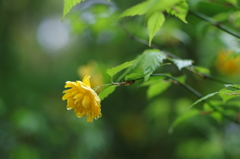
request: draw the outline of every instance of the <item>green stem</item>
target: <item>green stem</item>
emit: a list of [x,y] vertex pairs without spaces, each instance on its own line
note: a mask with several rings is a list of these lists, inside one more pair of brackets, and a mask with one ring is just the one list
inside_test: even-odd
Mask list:
[[190,10],[189,12],[193,15],[199,18],[200,19],[201,19],[209,23],[223,31],[240,39],[240,34],[237,33],[228,29],[219,22],[215,21],[212,19],[200,13],[195,12]]

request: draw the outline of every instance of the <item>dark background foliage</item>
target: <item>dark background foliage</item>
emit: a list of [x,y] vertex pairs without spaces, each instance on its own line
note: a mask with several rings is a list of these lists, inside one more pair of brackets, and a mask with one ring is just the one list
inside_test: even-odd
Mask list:
[[[84,71],[95,72],[95,82],[109,83],[111,78],[106,75],[106,69],[134,59],[138,55],[149,47],[138,42],[131,40],[121,27],[116,18],[119,13],[139,2],[138,0],[127,1],[119,0],[111,1],[110,6],[98,3],[89,7],[90,2],[95,0],[87,0],[74,8],[62,23],[61,21],[63,2],[54,0],[36,0],[8,1],[0,0],[0,120],[0,158],[21,159],[38,159],[43,158],[47,159],[58,158],[79,159],[107,158],[111,159],[130,158],[143,158],[156,159],[160,158],[219,159],[231,158],[236,159],[240,157],[239,126],[225,119],[204,115],[199,115],[182,123],[174,130],[173,134],[168,134],[168,129],[175,119],[189,106],[198,99],[179,85],[172,84],[169,89],[151,100],[147,100],[146,93],[147,87],[140,87],[140,82],[128,87],[121,86],[112,94],[102,102],[102,117],[92,123],[87,123],[85,118],[77,118],[72,110],[66,111],[66,101],[61,100],[63,88],[66,81],[80,80]],[[152,42],[158,46],[185,59],[193,59],[195,65],[209,68],[212,74],[233,82],[239,81],[239,64],[234,72],[232,67],[225,69],[218,67],[217,62],[220,52],[235,51],[228,42],[234,38],[190,14],[187,17],[188,24],[183,23],[175,17],[168,17],[165,23]],[[220,90],[224,85],[207,80],[203,80],[185,70],[180,71],[174,66],[166,65],[157,71],[162,72],[168,72],[175,76],[187,75],[186,83],[203,94],[206,94]],[[221,13],[230,13],[233,8],[206,1],[190,1],[192,8],[212,17]],[[148,40],[145,24],[145,19],[140,17],[124,18],[124,24],[132,34],[143,39]],[[239,30],[237,24],[232,28]],[[202,108],[201,104],[195,108]],[[223,21],[228,25],[232,25]]]

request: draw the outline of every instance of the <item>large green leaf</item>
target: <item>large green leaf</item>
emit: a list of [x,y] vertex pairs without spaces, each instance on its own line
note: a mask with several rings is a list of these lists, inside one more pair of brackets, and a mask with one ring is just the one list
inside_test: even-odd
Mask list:
[[107,73],[112,77],[117,73],[123,70],[124,69],[125,69],[133,65],[134,61],[135,62],[137,61],[135,60],[127,62],[126,62],[120,65],[110,69],[107,69]]
[[66,18],[65,17],[70,11],[73,7],[82,1],[85,1],[83,0],[64,0],[63,16],[62,19]]
[[149,38],[149,46],[151,46],[151,42],[153,38],[157,32],[163,24],[165,20],[165,18],[163,14],[164,13],[158,12],[156,12],[152,14],[149,18],[147,23]]
[[138,61],[134,63],[135,64],[131,67],[134,68],[139,67],[142,71],[145,77],[144,76],[144,81],[147,81],[152,73],[162,64],[164,59],[167,57],[165,53],[159,50],[155,49],[148,49],[150,50],[145,50],[143,54],[137,57],[137,59]]
[[109,95],[114,92],[117,86],[115,85],[111,85],[109,86],[104,88],[99,94],[100,99],[103,100],[104,99]]
[[217,94],[219,92],[213,92],[215,93],[211,93],[201,98],[195,102],[184,111],[185,112],[191,108],[195,105],[201,102],[202,101],[207,99]]
[[167,12],[168,13],[177,17],[185,23],[187,23],[186,19],[185,19],[187,15],[188,11],[188,6],[187,2],[183,1],[182,2],[166,10]]
[[146,1],[144,2],[143,2],[132,7],[124,11],[119,17],[120,18],[128,16],[132,16],[141,15],[145,14],[147,11],[147,4],[148,2]]
[[197,110],[193,110],[195,109],[188,111],[189,112],[185,113],[184,114],[179,116],[171,125],[168,131],[170,134],[171,134],[176,126],[183,122],[188,120],[193,117],[199,115],[199,111]]
[[180,70],[185,67],[192,65],[193,61],[192,60],[180,59],[172,59],[173,62],[178,68]]
[[220,97],[221,97],[224,103],[231,99],[235,97],[239,97],[240,95],[240,90],[233,91],[226,88],[225,88],[223,89],[222,89],[218,92]]

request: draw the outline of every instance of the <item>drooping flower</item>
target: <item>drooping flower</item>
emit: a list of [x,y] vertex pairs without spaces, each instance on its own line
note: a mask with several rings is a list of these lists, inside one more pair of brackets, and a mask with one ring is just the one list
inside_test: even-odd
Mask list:
[[83,81],[78,81],[74,82],[68,81],[66,83],[65,88],[71,88],[62,92],[65,93],[62,98],[62,100],[67,100],[67,108],[68,110],[73,109],[76,114],[77,117],[84,117],[85,115],[89,116],[87,118],[87,122],[92,122],[93,120],[98,118],[101,117],[101,110],[100,99],[96,92],[92,89],[89,81],[90,77],[90,75],[86,75],[83,79]]

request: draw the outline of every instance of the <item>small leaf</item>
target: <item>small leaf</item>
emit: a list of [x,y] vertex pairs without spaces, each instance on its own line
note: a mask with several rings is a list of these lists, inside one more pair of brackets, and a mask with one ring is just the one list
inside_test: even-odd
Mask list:
[[234,91],[224,88],[225,89],[222,89],[218,92],[220,97],[221,97],[224,103],[231,99],[235,97],[239,97],[240,95],[240,90]]
[[135,61],[136,63],[136,60],[135,60],[127,62],[126,62],[120,65],[110,69],[107,69],[107,73],[112,77],[117,73],[123,70],[124,69],[125,69],[133,65]]
[[82,1],[85,1],[83,0],[64,0],[63,16],[62,18],[63,20],[68,13],[69,13],[72,8]]
[[166,54],[159,50],[155,49],[148,49],[150,50],[145,50],[143,54],[137,57],[137,61],[138,60],[132,67],[133,69],[137,67],[139,67],[142,71],[145,76],[144,79],[144,81],[147,81],[152,73],[159,67],[160,67],[163,62],[163,60],[167,58]]
[[226,89],[228,87],[230,87],[240,89],[240,85],[232,84],[225,84]]
[[165,18],[163,14],[164,13],[158,12],[156,12],[152,14],[149,18],[147,23],[149,38],[149,46],[151,46],[151,42],[153,38],[157,32],[163,24],[165,20]]
[[210,94],[209,94],[201,98],[195,102],[184,111],[185,112],[191,108],[195,105],[201,102],[202,101],[207,99],[217,94],[219,92],[215,92]]
[[186,113],[178,117],[171,125],[168,131],[170,134],[171,134],[176,126],[183,122],[188,120],[193,117],[198,115],[199,113],[199,111],[197,110],[191,110]]
[[158,95],[167,89],[171,84],[170,82],[165,81],[161,78],[162,79],[155,80],[149,87],[147,91],[147,95],[148,99],[150,99]]
[[168,13],[177,17],[185,23],[187,23],[186,19],[185,19],[187,15],[188,11],[188,6],[187,2],[184,1],[178,4],[173,7],[170,8],[166,10],[167,12]]
[[198,66],[194,66],[194,70],[200,73],[209,74],[210,74],[210,70],[207,68],[202,67]]
[[112,93],[114,92],[117,86],[115,85],[111,85],[107,87],[102,90],[99,94],[100,99],[103,100],[104,99]]
[[146,11],[146,6],[148,2],[147,1],[142,3],[141,3],[134,6],[124,11],[119,17],[120,18],[128,16],[132,16],[141,15],[145,14],[147,10]]
[[125,81],[134,80],[141,78],[145,77],[144,76],[143,74],[133,73],[130,74],[125,76]]
[[180,70],[185,67],[187,67],[191,65],[192,65],[193,61],[191,60],[190,60],[182,59],[184,60],[180,59],[172,59],[173,62],[178,68]]

